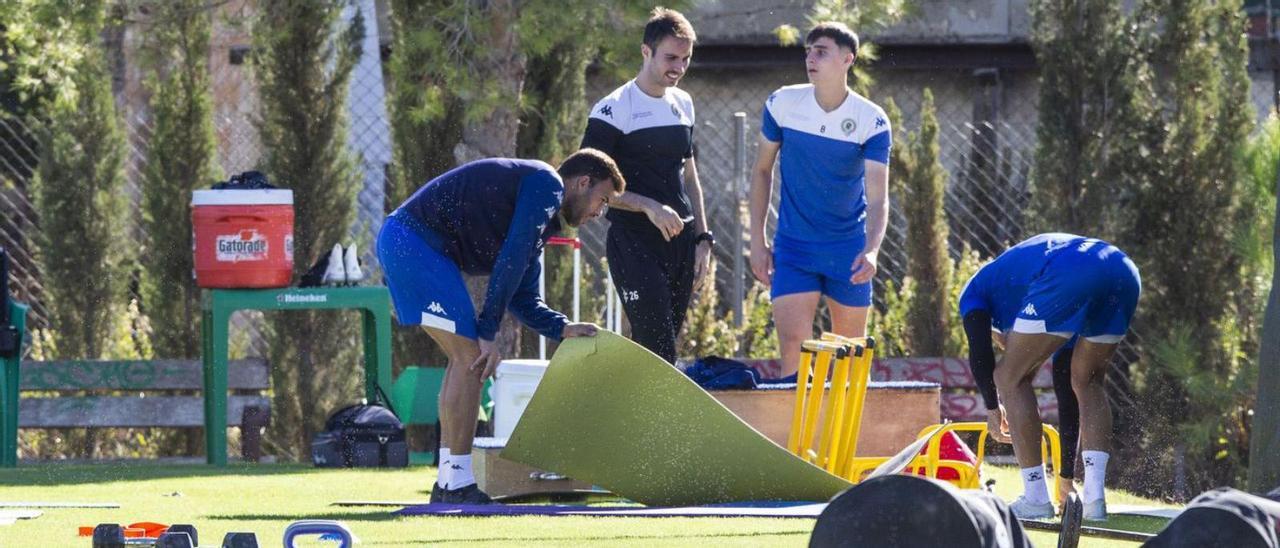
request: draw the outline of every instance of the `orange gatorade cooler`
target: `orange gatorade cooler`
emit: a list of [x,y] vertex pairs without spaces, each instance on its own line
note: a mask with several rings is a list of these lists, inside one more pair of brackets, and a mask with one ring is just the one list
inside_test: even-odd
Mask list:
[[192,209],[194,272],[197,286],[204,288],[260,288],[283,287],[290,285],[293,266],[293,230],[294,216],[292,191],[288,189],[238,189],[234,190],[197,190],[193,192]]

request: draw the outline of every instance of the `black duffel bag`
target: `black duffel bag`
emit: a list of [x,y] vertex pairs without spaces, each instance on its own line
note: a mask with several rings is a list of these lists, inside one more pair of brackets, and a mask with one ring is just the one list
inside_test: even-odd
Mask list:
[[408,465],[408,451],[403,424],[389,408],[380,405],[356,404],[337,411],[326,421],[326,430],[315,435],[312,442],[312,456],[314,465],[318,467],[404,467]]

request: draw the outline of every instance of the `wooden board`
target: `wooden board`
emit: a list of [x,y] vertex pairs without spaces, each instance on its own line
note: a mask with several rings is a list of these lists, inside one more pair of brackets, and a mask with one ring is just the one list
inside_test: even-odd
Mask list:
[[[940,422],[939,388],[885,388],[872,385],[868,390],[863,412],[857,451],[857,456],[889,456],[914,441],[923,428]],[[778,445],[785,447],[790,431],[795,399],[795,390],[729,390],[708,392],[745,422]]]
[[[955,358],[914,358],[890,357],[874,359],[871,374],[871,381],[920,381],[940,384],[944,389],[957,388],[976,389],[976,384],[968,365],[967,359]],[[781,362],[777,359],[757,359],[737,358],[741,362],[759,371],[767,378],[777,378],[781,370]],[[1052,364],[1046,361],[1039,370],[1033,380],[1033,386],[1038,389],[1052,389]]]
[[[22,398],[19,402],[19,428],[108,427],[204,427],[203,397],[196,396],[123,397],[89,396],[54,398]],[[270,400],[263,396],[229,396],[226,422],[232,426],[240,425],[245,406],[257,406],[265,411],[270,409]]]
[[[941,418],[954,421],[986,421],[985,408],[966,360],[957,358],[881,358],[873,361],[871,376],[872,382],[893,381],[916,381],[936,383],[942,386],[941,407]],[[1037,396],[1042,419],[1056,424],[1058,420],[1058,407],[1056,398],[1052,392],[1052,365],[1047,361],[1038,371],[1033,380],[1033,387],[1037,389]],[[768,376],[780,371],[780,361],[776,359],[740,359],[743,363],[764,373]]]
[[491,497],[498,498],[537,494],[572,493],[594,490],[592,484],[558,476],[500,457],[501,447],[474,447],[473,452],[473,469],[479,488]]
[[[111,361],[85,360],[81,361],[23,361],[20,370],[20,390],[28,391],[101,390],[203,390],[203,370],[201,360],[153,360]],[[231,361],[228,365],[228,385],[229,389],[264,390],[270,387],[268,360],[257,358]]]

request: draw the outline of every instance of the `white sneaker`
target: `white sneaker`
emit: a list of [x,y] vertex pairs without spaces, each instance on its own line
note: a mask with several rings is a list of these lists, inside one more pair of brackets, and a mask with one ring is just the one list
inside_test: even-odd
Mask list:
[[1052,502],[1048,502],[1041,504],[1031,503],[1024,497],[1020,496],[1014,502],[1010,504],[1010,509],[1018,519],[1041,519],[1052,518],[1055,514],[1055,510]]
[[355,284],[364,279],[364,273],[360,267],[357,244],[353,243],[346,248],[343,263],[346,276],[346,282],[349,284]]
[[342,247],[336,243],[330,254],[325,273],[321,281],[321,285],[340,285],[346,283],[347,279],[346,272],[344,268]]
[[1084,503],[1082,516],[1084,520],[1095,521],[1103,521],[1107,520],[1107,513],[1105,499],[1098,499],[1094,501]]

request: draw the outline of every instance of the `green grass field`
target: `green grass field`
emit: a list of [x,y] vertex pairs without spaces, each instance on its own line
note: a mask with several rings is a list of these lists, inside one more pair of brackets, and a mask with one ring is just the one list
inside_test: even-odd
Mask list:
[[[318,470],[304,465],[234,465],[222,470],[200,465],[124,464],[105,463],[92,465],[41,464],[0,471],[0,501],[117,502],[121,509],[46,509],[41,517],[0,527],[0,546],[90,546],[89,538],[77,538],[77,528],[104,522],[129,523],[143,521],[196,524],[204,546],[217,546],[227,531],[255,531],[262,546],[279,546],[285,526],[293,520],[313,518],[344,520],[365,546],[416,546],[445,543],[470,546],[593,545],[804,546],[814,522],[806,519],[547,517],[455,518],[393,517],[390,508],[342,508],[329,505],[338,500],[426,500],[436,469],[427,467],[392,470]],[[1008,500],[1020,489],[1015,469],[990,467],[984,469],[997,480],[996,490]],[[1104,526],[1154,532],[1164,524],[1162,520],[1142,518],[1113,518]],[[1109,504],[1159,505],[1155,502],[1116,492],[1109,494]],[[1055,546],[1056,534],[1030,532],[1037,546]],[[1085,539],[1081,546],[1137,546],[1127,542]],[[306,546],[335,546],[315,541]]]

